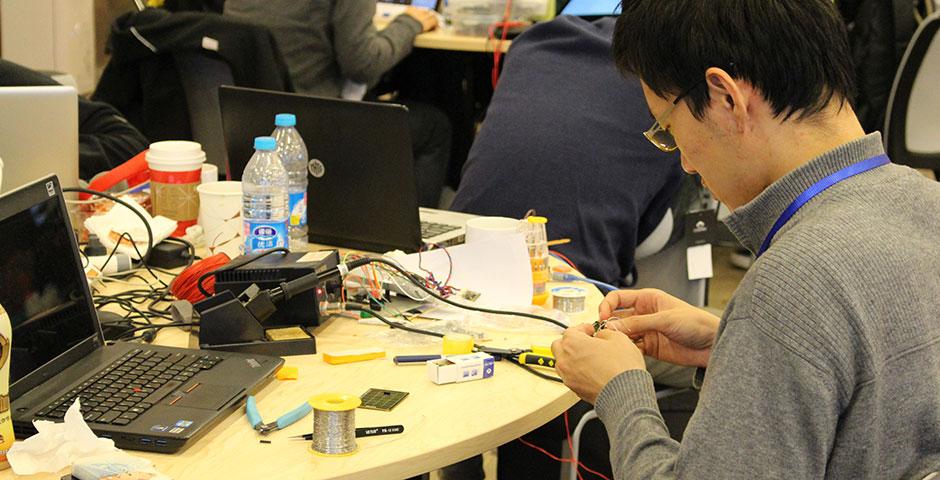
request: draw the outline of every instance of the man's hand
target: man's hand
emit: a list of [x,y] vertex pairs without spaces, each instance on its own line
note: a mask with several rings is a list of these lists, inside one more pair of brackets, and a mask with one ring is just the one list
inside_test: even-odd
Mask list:
[[652,289],[620,290],[609,293],[600,306],[600,319],[608,319],[605,328],[619,331],[629,336],[646,355],[664,361],[676,364],[703,367],[707,365],[714,339],[720,322],[719,318],[661,291]]
[[410,16],[422,24],[422,32],[427,32],[432,30],[438,26],[438,20],[436,15],[432,12],[428,10],[409,6],[404,10],[403,14]]
[[625,334],[612,330],[601,330],[595,338],[591,325],[580,325],[566,330],[562,338],[553,342],[552,351],[556,361],[556,371],[567,386],[581,398],[593,404],[603,387],[616,376],[627,370],[646,369],[642,353]]

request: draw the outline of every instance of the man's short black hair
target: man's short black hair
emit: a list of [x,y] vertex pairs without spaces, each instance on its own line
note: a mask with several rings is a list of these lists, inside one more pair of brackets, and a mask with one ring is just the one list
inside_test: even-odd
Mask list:
[[807,118],[823,110],[832,99],[851,102],[854,98],[853,69],[846,28],[832,0],[624,0],[613,38],[613,52],[616,63],[623,72],[635,74],[658,96],[675,95],[693,87],[687,98],[691,111],[700,120],[710,100],[703,78],[708,67],[719,67],[756,87],[772,107],[775,116]]

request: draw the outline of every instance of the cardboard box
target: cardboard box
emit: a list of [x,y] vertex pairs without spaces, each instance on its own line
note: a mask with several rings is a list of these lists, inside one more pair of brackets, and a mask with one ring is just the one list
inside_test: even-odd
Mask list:
[[429,379],[436,384],[444,384],[461,382],[492,377],[494,372],[494,358],[489,354],[478,352],[468,354],[447,356],[437,360],[431,360],[427,362]]

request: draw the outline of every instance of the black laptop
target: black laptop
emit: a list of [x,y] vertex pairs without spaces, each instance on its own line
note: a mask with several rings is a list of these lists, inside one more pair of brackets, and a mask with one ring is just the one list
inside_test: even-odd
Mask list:
[[252,141],[255,136],[269,135],[274,128],[274,116],[279,113],[294,113],[297,118],[297,129],[306,143],[311,163],[308,174],[308,236],[310,242],[377,252],[396,249],[412,252],[427,243],[447,246],[464,241],[466,220],[475,215],[418,207],[407,108],[398,104],[354,101],[235,87],[222,86],[219,90],[222,120],[231,179],[238,181],[253,152]]
[[261,386],[284,363],[280,358],[156,346],[138,343],[120,342],[106,346],[84,273],[77,246],[57,177],[50,176],[0,197],[0,302],[8,313],[12,324],[10,395],[15,434],[20,439],[35,433],[32,420],[62,421],[66,409],[80,397],[83,417],[97,435],[112,439],[119,448],[173,453],[239,407],[240,401]]

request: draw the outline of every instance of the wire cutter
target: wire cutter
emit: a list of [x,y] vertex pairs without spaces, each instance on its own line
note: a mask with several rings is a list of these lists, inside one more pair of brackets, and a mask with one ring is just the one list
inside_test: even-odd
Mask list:
[[280,416],[275,422],[265,423],[259,413],[254,396],[248,396],[246,403],[246,412],[249,422],[253,428],[263,435],[266,435],[274,430],[283,429],[301,419],[311,412],[312,408],[309,403],[305,402],[296,408]]

